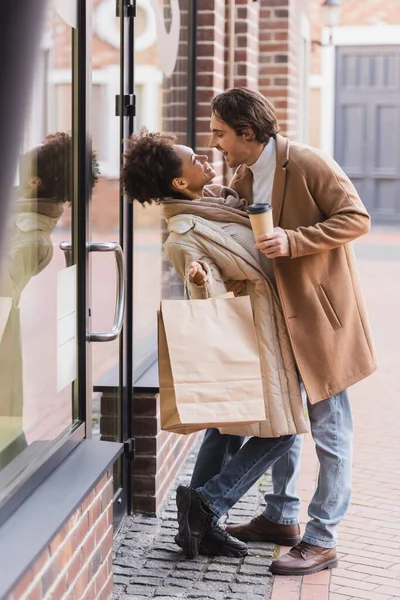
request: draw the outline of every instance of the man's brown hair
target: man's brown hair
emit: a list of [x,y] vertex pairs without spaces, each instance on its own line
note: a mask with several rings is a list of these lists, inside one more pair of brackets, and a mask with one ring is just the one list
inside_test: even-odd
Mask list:
[[268,143],[271,137],[275,138],[279,130],[276,115],[273,105],[263,96],[257,92],[247,88],[233,88],[216,96],[212,101],[211,105],[213,113],[221,120],[234,130],[237,136],[242,136],[249,128],[253,129],[255,142],[263,143]]

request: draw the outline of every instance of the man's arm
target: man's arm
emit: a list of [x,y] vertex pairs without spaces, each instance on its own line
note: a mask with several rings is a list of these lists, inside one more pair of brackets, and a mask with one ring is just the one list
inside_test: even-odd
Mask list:
[[257,247],[272,259],[281,256],[287,256],[295,258],[333,249],[350,242],[369,231],[370,227],[370,218],[363,204],[350,180],[333,160],[323,158],[317,153],[309,150],[309,164],[305,165],[293,164],[303,179],[320,211],[326,218],[312,226],[301,226],[294,230],[284,230],[277,227],[271,237],[263,236],[257,240]]
[[312,161],[306,173],[297,165],[314,200],[322,214],[326,216],[325,220],[312,226],[306,227],[300,227],[295,230],[286,230],[289,239],[290,253],[291,258],[299,257],[329,250],[348,243],[360,236],[368,233],[370,226],[370,218],[355,188],[349,179],[333,160],[326,160],[316,153],[312,153]]

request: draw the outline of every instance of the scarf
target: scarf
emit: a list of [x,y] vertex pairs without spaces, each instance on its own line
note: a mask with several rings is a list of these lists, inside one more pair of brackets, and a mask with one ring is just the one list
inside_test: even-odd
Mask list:
[[169,199],[161,201],[163,216],[167,220],[180,214],[189,214],[207,219],[208,220],[241,224],[250,228],[250,222],[247,214],[245,210],[248,205],[245,199],[240,199],[237,193],[233,190],[227,187],[215,184],[204,186],[202,197],[196,200],[184,199]]

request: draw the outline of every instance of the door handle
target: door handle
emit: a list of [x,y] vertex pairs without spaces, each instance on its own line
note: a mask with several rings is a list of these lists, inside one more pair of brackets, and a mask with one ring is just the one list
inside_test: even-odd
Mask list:
[[[110,332],[87,332],[87,338],[89,342],[106,342],[115,340],[120,334],[122,329],[125,310],[126,292],[125,280],[126,282],[125,268],[122,249],[119,243],[115,242],[92,242],[88,244],[89,252],[113,252],[116,260],[116,302],[113,327]],[[72,254],[72,246],[71,242],[61,242],[60,247],[64,252],[67,266],[70,266]]]
[[59,245],[60,249],[64,252],[64,256],[66,265],[67,268],[71,266],[72,266],[73,262],[72,261],[72,243],[70,242],[61,242]]
[[125,310],[126,289],[125,282],[125,268],[122,249],[119,243],[115,242],[91,242],[89,245],[89,252],[113,252],[116,260],[116,303],[113,328],[110,332],[88,332],[88,340],[91,342],[106,342],[115,340],[120,334],[122,330]]

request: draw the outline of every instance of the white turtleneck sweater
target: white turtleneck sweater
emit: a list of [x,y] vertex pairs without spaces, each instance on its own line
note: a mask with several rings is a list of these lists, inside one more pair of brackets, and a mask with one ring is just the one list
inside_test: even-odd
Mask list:
[[276,164],[276,142],[272,137],[268,143],[264,148],[261,154],[255,163],[249,167],[253,174],[253,203],[271,203],[272,190]]

